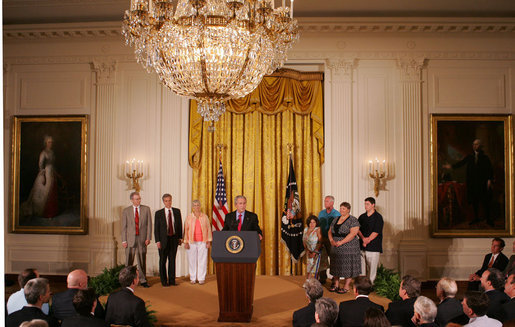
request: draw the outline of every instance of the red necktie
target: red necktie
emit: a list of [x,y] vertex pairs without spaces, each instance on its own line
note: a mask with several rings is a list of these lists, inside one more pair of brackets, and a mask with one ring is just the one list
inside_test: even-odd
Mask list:
[[239,216],[238,229],[238,231],[241,231],[242,223],[242,215],[240,212]]
[[488,268],[492,268],[494,261],[494,255],[492,255],[491,259],[488,265]]
[[139,234],[139,216],[138,209],[136,206],[135,211],[135,226],[136,236],[140,235]]
[[173,230],[172,215],[170,208],[168,211],[169,215],[168,213],[168,234],[169,236],[173,236],[174,232]]

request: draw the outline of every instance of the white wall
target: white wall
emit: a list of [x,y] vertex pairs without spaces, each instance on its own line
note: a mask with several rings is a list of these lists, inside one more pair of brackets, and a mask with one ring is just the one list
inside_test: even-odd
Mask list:
[[[325,72],[325,146],[326,159],[323,169],[323,194],[333,194],[338,201],[351,201],[353,216],[363,212],[362,199],[373,194],[373,185],[366,172],[368,160],[378,157],[388,160],[390,176],[377,198],[378,209],[385,218],[384,252],[381,261],[390,267],[431,280],[443,274],[464,280],[480,263],[483,254],[488,251],[490,239],[430,239],[429,114],[437,113],[514,113],[515,34],[502,28],[503,22],[492,23],[493,29],[486,29],[481,21],[474,23],[438,20],[404,26],[402,20],[386,23],[370,19],[353,25],[358,32],[337,32],[341,30],[353,31],[344,21],[316,21],[305,19],[300,41],[290,53],[288,65],[294,68],[318,67]],[[147,161],[148,174],[142,185],[142,201],[154,210],[160,208],[160,195],[166,191],[174,195],[174,203],[185,215],[190,208],[191,172],[187,159],[188,145],[188,102],[160,86],[154,74],[149,74],[135,62],[131,49],[125,46],[120,36],[87,36],[93,25],[74,27],[75,37],[47,37],[58,26],[33,29],[29,26],[3,27],[13,37],[4,37],[5,88],[4,127],[5,148],[10,146],[10,120],[12,115],[45,114],[89,114],[91,127],[90,142],[89,193],[90,233],[85,236],[6,234],[5,272],[17,272],[28,266],[36,266],[42,273],[65,274],[73,267],[83,267],[95,275],[105,266],[125,260],[119,238],[121,208],[128,205],[128,183],[121,173],[123,161],[133,157]],[[153,242],[148,253],[148,272],[157,272],[157,250]],[[9,200],[10,158],[7,154],[4,158],[6,181],[6,204]],[[95,26],[117,35],[119,22]],[[180,274],[185,274],[185,254],[180,252],[178,258]],[[511,255],[511,246],[504,252]],[[60,29],[73,28],[64,24]],[[514,238],[505,240],[511,245]]]

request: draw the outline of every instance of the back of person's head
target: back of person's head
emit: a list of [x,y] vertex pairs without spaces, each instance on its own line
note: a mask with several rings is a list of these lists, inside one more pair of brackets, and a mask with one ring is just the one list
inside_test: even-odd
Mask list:
[[430,323],[434,322],[435,319],[437,314],[437,308],[434,302],[430,299],[424,296],[419,296],[415,302],[414,305],[414,312],[420,315],[421,320],[426,323]]
[[76,288],[83,289],[87,288],[88,278],[87,274],[84,270],[80,269],[77,269],[70,272],[67,277],[67,287],[70,288]]
[[46,295],[47,291],[47,288],[49,284],[47,279],[43,278],[35,278],[28,281],[24,287],[24,292],[26,300],[28,304],[35,305],[38,301],[40,297]]
[[137,267],[135,266],[128,266],[121,269],[121,270],[119,274],[119,281],[121,286],[124,287],[128,287],[133,283],[137,276]]
[[328,326],[333,326],[338,316],[338,307],[336,303],[333,299],[325,297],[321,297],[316,301],[315,306],[315,313],[317,317],[318,315],[319,322]]
[[446,323],[448,324],[444,326],[446,327],[462,327],[463,325],[456,323],[448,322],[450,323]]
[[354,279],[354,286],[356,290],[359,295],[369,295],[372,291],[373,288],[371,280],[366,276],[359,276]]
[[[484,316],[488,310],[489,302],[489,298],[484,292],[470,291],[466,292],[464,301],[465,301],[467,306],[471,309],[476,316]],[[467,312],[465,312],[468,316]]]
[[304,282],[303,287],[305,290],[306,294],[310,300],[312,302],[316,302],[315,301],[323,296],[323,288],[321,284],[318,280],[313,278],[309,278]]
[[391,326],[390,322],[388,320],[385,315],[381,310],[371,307],[366,310],[365,315],[363,327],[387,327]]
[[410,275],[405,275],[402,279],[402,287],[406,292],[409,298],[415,298],[419,296],[421,291],[421,282],[417,279]]
[[38,319],[34,319],[30,321],[26,321],[19,325],[21,326],[18,327],[49,327],[48,323],[44,320]]
[[458,289],[456,281],[452,279],[447,277],[442,277],[437,284],[437,290],[438,290],[443,293],[442,294],[444,298],[445,298],[449,297],[454,298],[458,291]]
[[33,268],[27,268],[18,275],[18,282],[20,286],[20,288],[24,288],[24,287],[29,280],[33,279],[38,277],[37,270]]
[[504,286],[505,282],[505,279],[503,273],[499,270],[495,268],[490,268],[488,269],[489,275],[488,273],[487,281],[490,281],[493,288],[497,290],[501,290]]
[[72,301],[75,309],[77,313],[83,316],[89,316],[93,310],[92,310],[94,303],[96,300],[96,296],[95,291],[91,288],[84,290],[78,290],[74,296]]

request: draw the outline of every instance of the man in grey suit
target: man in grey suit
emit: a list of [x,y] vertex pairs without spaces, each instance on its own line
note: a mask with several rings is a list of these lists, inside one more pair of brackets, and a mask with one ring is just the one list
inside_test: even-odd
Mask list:
[[141,198],[139,192],[131,192],[130,197],[132,205],[124,209],[122,215],[122,244],[125,249],[126,259],[126,266],[132,266],[136,255],[138,266],[140,284],[147,289],[149,286],[145,277],[146,269],[146,258],[147,246],[150,244],[152,232],[152,226],[151,211],[149,207],[141,204]]

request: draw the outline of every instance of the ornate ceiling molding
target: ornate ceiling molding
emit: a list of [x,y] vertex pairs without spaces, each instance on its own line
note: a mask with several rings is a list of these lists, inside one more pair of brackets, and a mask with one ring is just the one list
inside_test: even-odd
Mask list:
[[3,36],[5,40],[23,40],[46,39],[60,39],[83,38],[121,37],[121,22],[105,22],[103,23],[74,23],[52,24],[7,25],[3,25]]

